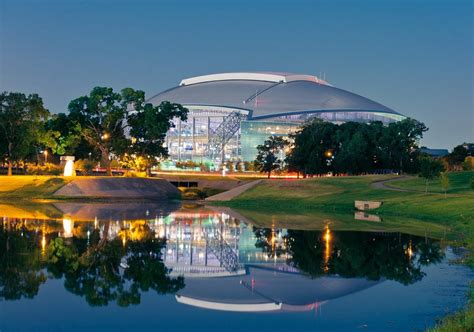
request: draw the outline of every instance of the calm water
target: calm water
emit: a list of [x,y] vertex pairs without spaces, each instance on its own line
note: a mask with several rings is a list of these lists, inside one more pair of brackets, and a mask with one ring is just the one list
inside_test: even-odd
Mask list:
[[125,203],[116,205],[106,204],[59,203],[29,209],[0,205],[3,222],[0,226],[0,331],[52,331],[117,330],[206,331],[210,330],[243,331],[407,331],[422,330],[433,325],[437,317],[458,309],[465,304],[468,283],[474,276],[471,270],[448,262],[457,257],[451,248],[444,247],[437,239],[397,233],[338,231],[330,223],[318,230],[295,230],[279,228],[277,220],[272,228],[261,228],[235,218],[233,213],[202,207]]

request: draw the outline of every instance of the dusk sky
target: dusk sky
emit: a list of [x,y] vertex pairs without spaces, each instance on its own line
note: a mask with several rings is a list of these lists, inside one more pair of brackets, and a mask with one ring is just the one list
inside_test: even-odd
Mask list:
[[406,1],[196,1],[94,1],[0,0],[0,90],[40,94],[51,113],[66,112],[69,100],[88,93],[94,86],[110,86],[118,90],[128,87],[145,90],[147,97],[178,84],[181,79],[209,73],[242,71],[280,71],[318,75],[324,72],[326,80],[337,87],[357,93],[381,103],[405,115],[424,122],[430,129],[421,144],[436,148],[449,148],[466,141],[474,142],[473,75],[473,1],[446,0]]

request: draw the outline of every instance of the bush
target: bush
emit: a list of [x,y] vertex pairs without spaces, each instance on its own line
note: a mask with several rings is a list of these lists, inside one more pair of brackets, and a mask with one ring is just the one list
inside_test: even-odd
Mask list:
[[474,169],[474,157],[466,157],[465,161],[462,163],[462,167],[464,171],[470,171]]
[[147,177],[147,173],[145,172],[141,172],[133,171],[129,170],[124,173],[124,177],[129,177],[134,178],[138,177],[142,178]]
[[83,159],[75,162],[75,166],[76,170],[80,170],[84,175],[91,175],[93,170],[95,167],[97,163],[95,161],[87,159]]
[[183,192],[183,199],[187,200],[191,200],[204,199],[207,197],[223,192],[223,190],[211,188],[183,188],[179,189]]
[[114,159],[110,161],[110,167],[113,168],[120,168],[121,166],[119,161],[115,159]]
[[50,163],[48,163],[44,165],[28,165],[26,171],[27,174],[32,175],[52,175],[56,176],[61,175],[63,170],[61,166]]

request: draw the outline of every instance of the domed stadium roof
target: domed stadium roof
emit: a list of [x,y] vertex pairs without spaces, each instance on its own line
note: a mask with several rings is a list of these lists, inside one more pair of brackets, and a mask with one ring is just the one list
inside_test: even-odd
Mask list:
[[148,101],[156,105],[164,101],[179,103],[186,106],[204,106],[229,108],[246,110],[250,111],[250,118],[255,119],[302,113],[325,112],[369,112],[401,115],[391,109],[369,99],[353,93],[334,87],[325,81],[315,76],[284,73],[250,73],[228,73],[208,75],[190,78],[182,80],[179,86],[167,90],[152,97]]

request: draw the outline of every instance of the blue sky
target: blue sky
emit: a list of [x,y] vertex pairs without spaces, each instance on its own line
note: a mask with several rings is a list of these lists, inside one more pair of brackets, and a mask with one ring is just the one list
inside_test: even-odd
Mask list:
[[87,93],[95,86],[100,85],[121,89],[128,86],[146,91],[147,97],[177,84],[183,78],[210,73],[232,71],[283,71],[318,75],[323,71],[328,81],[338,87],[360,94],[425,123],[430,129],[422,143],[431,147],[449,148],[465,141],[474,141],[473,74],[473,5],[471,1],[453,0],[440,0],[278,1],[192,1],[98,0],[94,1],[0,0],[0,91],[38,92],[52,112],[65,112],[70,100]]

